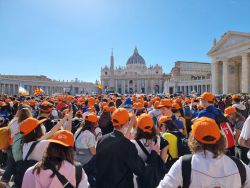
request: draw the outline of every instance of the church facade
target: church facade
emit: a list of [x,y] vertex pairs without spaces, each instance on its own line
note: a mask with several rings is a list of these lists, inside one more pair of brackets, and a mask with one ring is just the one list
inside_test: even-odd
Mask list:
[[109,91],[116,92],[124,94],[125,93],[140,93],[151,94],[162,93],[164,90],[164,85],[165,75],[163,71],[162,67],[157,64],[155,66],[151,66],[147,67],[144,59],[139,53],[137,48],[135,48],[132,56],[128,59],[125,67],[119,67],[115,68],[115,64],[114,60],[113,51],[110,59],[110,67],[106,66],[103,68],[101,68],[101,83],[104,91]]

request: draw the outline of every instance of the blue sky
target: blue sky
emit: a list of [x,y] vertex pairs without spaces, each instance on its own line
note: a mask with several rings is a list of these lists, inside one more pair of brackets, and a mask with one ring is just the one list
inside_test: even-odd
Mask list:
[[0,0],[0,74],[14,74],[45,75],[53,79],[71,80],[77,77],[81,80],[93,82],[100,77],[100,68],[109,64],[111,49],[114,48],[115,66],[124,65],[136,46],[148,65],[159,63],[167,74],[177,60],[211,62],[206,53],[211,49],[213,37],[219,39],[222,34],[230,30],[250,32],[250,0],[244,0],[121,0]]

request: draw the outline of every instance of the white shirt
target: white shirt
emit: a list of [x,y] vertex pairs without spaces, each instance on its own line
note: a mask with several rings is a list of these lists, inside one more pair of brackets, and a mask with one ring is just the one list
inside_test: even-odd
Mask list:
[[[34,160],[38,161],[42,160],[44,154],[47,150],[47,148],[50,142],[47,140],[43,140],[38,143],[37,144],[31,154],[29,155],[28,160]],[[23,146],[23,160],[24,160],[33,142],[28,142],[30,143],[25,143]]]
[[240,136],[242,138],[245,140],[248,140],[250,137],[250,116],[249,116],[244,123]]
[[[238,169],[235,163],[228,156],[224,155],[220,156],[221,157],[214,158],[212,153],[207,151],[205,157],[203,152],[197,153],[193,155],[191,163],[192,168],[191,173],[191,181],[190,188],[213,188],[217,187],[224,188],[241,188],[241,181]],[[181,166],[181,157],[172,167],[168,173],[160,183],[158,188],[176,188],[183,185],[182,171]],[[246,171],[246,180],[244,188],[250,188],[250,168],[245,165]]]
[[11,137],[13,138],[15,134],[19,133],[20,131],[18,121],[18,117],[15,116],[10,122],[9,125],[10,123],[10,129]]
[[80,129],[78,130],[77,130],[74,136],[75,140],[75,145],[77,149],[87,149],[93,147],[97,146],[96,145],[96,142],[95,135],[88,130],[86,130],[82,132],[80,134],[76,140],[76,136],[80,133],[79,132],[81,129]]

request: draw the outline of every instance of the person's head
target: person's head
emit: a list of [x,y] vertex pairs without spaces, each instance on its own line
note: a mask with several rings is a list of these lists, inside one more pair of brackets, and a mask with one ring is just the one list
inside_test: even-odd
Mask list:
[[169,99],[162,99],[160,103],[157,108],[159,108],[161,113],[163,116],[167,116],[171,117],[172,115],[172,101]]
[[204,152],[205,156],[206,155],[205,151],[209,151],[213,153],[215,159],[216,158],[221,155],[225,153],[226,146],[226,142],[224,137],[221,133],[219,128],[217,124],[213,119],[205,117],[198,118],[200,119],[195,120],[193,125],[192,126],[192,130],[189,139],[189,146],[192,153]]
[[32,117],[30,117],[24,120],[25,121],[20,122],[19,127],[20,125],[20,132],[23,134],[24,138],[24,143],[28,143],[34,141],[35,141],[42,137],[45,133],[41,126],[41,124],[47,119],[38,120]]
[[241,102],[241,96],[238,94],[236,94],[232,96],[232,102],[233,104],[237,104]]
[[199,96],[200,101],[200,105],[205,108],[211,105],[214,105],[215,99],[215,97],[212,93],[208,92],[204,92],[201,96],[200,98]]
[[17,117],[19,117],[20,111],[25,108],[30,110],[31,111],[32,111],[31,107],[29,105],[23,104],[19,104],[17,109],[16,116]]
[[124,108],[119,108],[115,110],[112,114],[112,122],[115,129],[123,133],[125,133],[129,125],[130,117],[128,111]]
[[75,117],[80,118],[84,117],[81,115],[83,114],[82,110],[78,110],[75,115]]
[[143,139],[152,140],[156,140],[156,130],[154,126],[154,123],[152,118],[149,114],[143,113],[138,117],[137,124],[138,127],[137,130],[135,137],[135,140]]
[[229,107],[225,109],[224,112],[225,117],[227,117],[231,122],[235,122],[236,118],[236,113],[237,111],[235,107]]
[[42,102],[39,107],[39,109],[40,117],[42,115],[44,117],[49,117],[53,108],[53,106],[50,102],[44,101],[46,102]]
[[96,114],[92,113],[89,113],[91,114],[86,115],[85,120],[83,126],[83,130],[88,130],[92,132],[93,132],[96,127],[98,126],[98,119]]
[[173,103],[172,106],[172,111],[173,113],[177,113],[180,112],[180,108],[181,108],[179,104],[177,103]]
[[[66,161],[72,164],[74,164],[74,148],[73,150],[74,142],[74,137],[72,133],[66,130],[59,130],[49,139],[50,143],[49,144],[46,152],[41,161],[36,166],[33,171],[34,174],[35,170],[38,175],[42,169],[46,169],[50,166],[53,166],[56,170],[60,169],[61,166],[63,161]],[[51,175],[54,176],[54,175],[55,174]]]
[[172,118],[167,116],[163,116],[159,118],[158,123],[160,131],[163,133],[165,132],[178,131],[178,130],[177,126],[173,123]]
[[18,111],[18,123],[19,123],[30,117],[32,117],[32,114],[30,109],[28,108],[22,108],[22,109]]

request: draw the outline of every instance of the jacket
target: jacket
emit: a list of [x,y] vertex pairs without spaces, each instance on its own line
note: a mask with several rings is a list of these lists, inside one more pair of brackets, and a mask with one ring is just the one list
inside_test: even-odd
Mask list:
[[133,173],[139,176],[143,176],[143,174],[145,167],[144,161],[139,157],[137,150],[134,144],[129,140],[125,138],[123,134],[115,130],[113,132],[102,137],[97,146],[96,160],[97,178],[96,177],[97,183],[97,188],[134,188],[133,181]]

